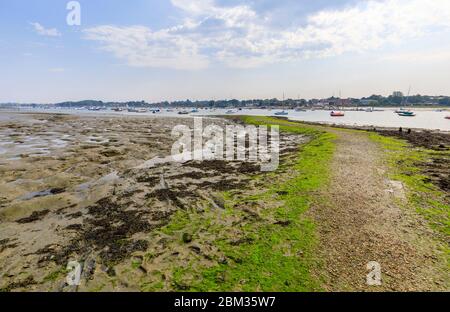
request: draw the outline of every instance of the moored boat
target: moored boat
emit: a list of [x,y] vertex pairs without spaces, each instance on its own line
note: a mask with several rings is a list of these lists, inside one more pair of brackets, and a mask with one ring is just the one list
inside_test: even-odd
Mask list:
[[397,114],[400,116],[403,117],[414,117],[417,115],[413,112],[409,111],[405,111]]
[[279,112],[275,112],[275,115],[278,116],[285,116],[289,114],[287,111],[281,111]]
[[450,116],[446,116],[445,118],[450,120]]
[[343,112],[338,112],[332,111],[330,114],[331,117],[344,117],[345,115],[345,113]]

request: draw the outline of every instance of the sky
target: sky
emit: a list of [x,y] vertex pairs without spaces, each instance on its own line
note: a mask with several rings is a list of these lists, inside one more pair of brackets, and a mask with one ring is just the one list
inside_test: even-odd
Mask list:
[[212,0],[81,0],[74,4],[64,0],[0,0],[0,102],[29,103],[50,103],[90,99],[108,101],[144,100],[149,102],[182,100],[280,98],[323,98],[332,96],[361,97],[373,94],[387,95],[397,90],[407,93],[410,86],[412,94],[450,95],[450,0],[444,0]]

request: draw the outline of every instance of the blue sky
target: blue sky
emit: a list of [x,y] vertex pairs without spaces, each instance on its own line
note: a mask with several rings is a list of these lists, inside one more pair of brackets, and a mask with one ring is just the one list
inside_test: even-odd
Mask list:
[[96,99],[103,100],[141,100],[152,101],[190,99],[241,99],[282,97],[284,91],[287,97],[321,98],[341,93],[343,97],[359,97],[372,94],[388,94],[395,90],[407,91],[411,84],[413,93],[428,94],[450,94],[450,0],[261,0],[257,1],[229,0],[81,0],[81,26],[69,26],[66,21],[68,0],[1,0],[0,5],[0,102],[32,102],[47,103],[68,100]]

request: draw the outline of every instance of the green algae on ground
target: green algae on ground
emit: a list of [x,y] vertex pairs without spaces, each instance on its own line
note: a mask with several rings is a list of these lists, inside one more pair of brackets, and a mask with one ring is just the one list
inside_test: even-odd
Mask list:
[[[296,159],[289,167],[288,180],[277,180],[277,172],[265,174],[259,179],[265,183],[259,193],[246,196],[234,196],[232,191],[223,193],[225,204],[225,211],[219,215],[207,211],[203,213],[180,212],[173,217],[170,223],[162,232],[170,235],[187,230],[195,237],[199,231],[210,231],[215,238],[212,243],[226,256],[215,265],[208,267],[201,267],[194,257],[187,266],[174,268],[172,272],[172,287],[176,290],[203,291],[311,291],[320,289],[320,283],[312,276],[311,271],[317,264],[314,254],[316,243],[314,224],[305,214],[313,200],[313,193],[325,185],[329,177],[329,164],[334,151],[334,135],[321,131],[316,128],[289,121],[265,117],[240,117],[246,124],[261,125],[279,125],[281,131],[310,136],[311,140],[302,146]],[[237,219],[243,215],[242,210],[235,208],[244,203],[256,203],[262,202],[269,207],[260,213],[261,219],[256,218],[250,222],[238,225],[245,237],[235,241],[229,239],[230,222],[215,222],[218,218],[224,220]],[[156,290],[163,285],[144,285],[143,290]]]
[[450,157],[450,151],[436,151],[420,147],[414,147],[405,141],[397,138],[383,136],[375,133],[368,134],[372,140],[379,143],[386,152],[386,160],[391,170],[390,174],[390,178],[394,180],[401,181],[407,188],[407,194],[408,204],[412,206],[417,212],[425,217],[429,223],[431,227],[447,237],[450,235],[450,206],[448,202],[448,195],[433,184],[424,172],[423,167],[431,158],[436,157],[441,158]]

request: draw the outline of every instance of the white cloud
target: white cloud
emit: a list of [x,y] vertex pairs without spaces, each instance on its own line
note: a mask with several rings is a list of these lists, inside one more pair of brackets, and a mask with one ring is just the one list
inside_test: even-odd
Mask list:
[[147,28],[140,26],[128,27],[100,26],[95,28],[86,30],[87,39],[99,41],[103,43],[103,49],[112,53],[117,57],[121,59],[125,59],[129,65],[137,67],[165,67],[179,69],[196,69],[208,67],[208,62],[207,58],[199,53],[199,47],[196,42],[183,36],[173,35],[171,30],[162,30],[154,32]]
[[212,0],[199,0],[195,1],[189,0],[171,0],[171,2],[174,6],[192,14],[200,15],[207,14],[216,9],[216,8]]
[[39,23],[35,22],[31,23],[29,23],[33,26],[36,33],[43,36],[57,37],[61,36],[61,33],[55,28],[50,28],[48,29],[43,26]]
[[184,12],[185,17],[182,23],[173,27],[154,31],[144,26],[122,27],[104,25],[85,30],[86,38],[101,42],[103,48],[132,66],[147,67],[165,67],[179,69],[202,69],[214,62],[220,62],[232,67],[244,68],[279,62],[285,62],[305,58],[334,56],[349,52],[362,52],[420,37],[434,32],[447,31],[450,27],[450,0],[403,0],[365,1],[357,5],[337,10],[323,10],[308,17],[306,25],[279,29],[272,28],[267,17],[260,15],[247,5],[238,5],[230,7],[217,6],[213,0],[172,0],[173,5]]

